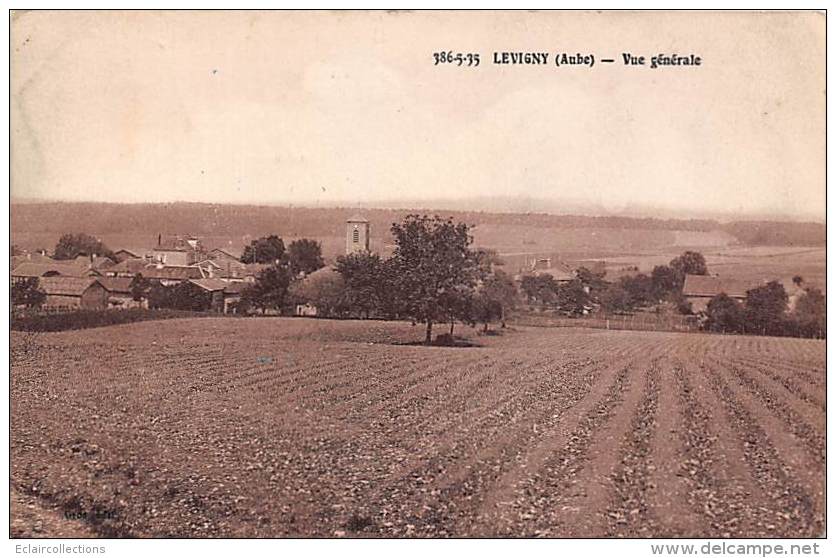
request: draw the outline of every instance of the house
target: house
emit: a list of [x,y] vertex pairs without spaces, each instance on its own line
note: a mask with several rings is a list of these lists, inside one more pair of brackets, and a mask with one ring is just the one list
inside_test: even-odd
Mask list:
[[240,283],[231,283],[215,278],[204,278],[202,279],[190,279],[189,282],[210,294],[210,310],[222,313],[236,313],[241,297],[241,292],[244,286]]
[[47,295],[42,308],[76,308],[100,310],[107,307],[108,294],[103,285],[95,278],[52,276],[38,278],[38,287]]
[[270,266],[269,264],[248,264],[227,262],[226,267],[217,271],[216,276],[230,282],[241,282],[254,283],[259,273]]
[[515,279],[519,281],[523,276],[528,275],[540,276],[541,275],[551,275],[557,283],[568,283],[575,279],[576,275],[575,270],[570,266],[563,262],[550,258],[544,258],[534,259],[528,267],[522,269]]
[[757,287],[759,283],[747,282],[725,277],[706,275],[686,275],[683,287],[683,295],[691,305],[692,311],[697,313],[706,311],[709,301],[715,296],[722,293],[741,302],[745,301],[747,291]]
[[198,261],[204,259],[205,253],[201,241],[195,237],[177,237],[173,239],[162,240],[160,235],[157,246],[153,250],[153,258],[158,262],[167,265],[172,265],[185,266],[192,265]]
[[297,304],[295,308],[295,315],[298,316],[309,317],[313,317],[317,316],[318,312],[318,308],[310,303],[305,303],[303,304]]
[[201,268],[208,277],[213,278],[219,275],[224,271],[223,267],[212,259],[205,259],[193,264],[197,267]]
[[134,300],[131,286],[133,282],[133,278],[123,277],[103,277],[96,280],[104,287],[107,292],[107,306],[110,308],[138,308],[147,307],[147,301],[138,301]]

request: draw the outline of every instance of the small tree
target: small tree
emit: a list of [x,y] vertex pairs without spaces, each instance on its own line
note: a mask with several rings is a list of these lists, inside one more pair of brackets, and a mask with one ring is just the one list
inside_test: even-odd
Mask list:
[[22,306],[26,308],[36,308],[41,306],[46,299],[46,293],[39,288],[39,281],[37,277],[31,277],[13,282],[11,286],[11,298],[12,306]]
[[579,279],[576,278],[571,281],[560,286],[557,293],[557,304],[560,309],[570,315],[575,316],[582,315],[591,301],[590,296]]
[[[499,319],[503,328],[505,323],[509,311],[513,310],[516,306],[518,298],[518,292],[513,280],[506,272],[500,269],[496,269],[484,279],[483,283],[478,293],[482,297],[482,301],[477,303],[482,305],[481,314],[489,316],[492,320]],[[478,320],[483,323],[485,320]],[[494,315],[497,311],[499,315]]]
[[132,280],[129,286],[133,301],[140,302],[143,300],[148,299],[152,288],[151,282],[143,277],[141,273],[137,273]]
[[503,311],[501,303],[492,297],[482,289],[476,293],[472,301],[472,316],[475,321],[483,324],[483,331],[487,332],[490,323],[494,321],[502,319]]
[[397,245],[392,258],[394,285],[404,313],[415,320],[426,324],[425,342],[431,345],[433,324],[447,319],[458,312],[457,307],[462,301],[460,292],[473,288],[478,278],[479,264],[478,258],[469,248],[472,241],[467,225],[435,217],[409,215],[400,223],[393,224],[391,230]]
[[294,240],[288,247],[288,257],[291,275],[296,276],[300,274],[309,274],[325,266],[322,256],[320,243],[310,239],[303,238],[303,239]]
[[250,245],[245,247],[241,259],[242,263],[251,264],[255,263],[264,264],[274,264],[285,262],[285,246],[283,240],[279,237],[275,235],[271,235],[251,241]]

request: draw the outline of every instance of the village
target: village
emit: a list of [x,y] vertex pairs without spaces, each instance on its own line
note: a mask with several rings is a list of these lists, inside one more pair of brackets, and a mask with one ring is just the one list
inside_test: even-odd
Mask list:
[[[201,238],[193,235],[166,236],[157,234],[155,246],[142,250],[120,248],[107,254],[79,253],[72,258],[56,259],[44,251],[19,253],[11,258],[11,282],[20,289],[35,288],[42,294],[34,304],[19,296],[14,306],[36,307],[40,312],[145,308],[173,308],[224,314],[248,314],[260,306],[263,313],[315,317],[372,317],[397,318],[397,313],[382,311],[380,302],[358,301],[358,297],[376,298],[373,289],[387,289],[382,283],[371,285],[367,277],[359,293],[346,294],[345,269],[322,258],[320,243],[312,239],[295,240],[286,254],[282,240],[274,235],[254,242],[235,255],[232,249],[207,248]],[[501,255],[487,249],[490,271],[507,285],[484,321],[504,321],[512,309],[519,316],[538,319],[548,315],[572,319],[590,318],[582,325],[611,328],[687,330],[708,328],[718,332],[744,332],[746,325],[742,310],[749,291],[779,282],[752,282],[710,273],[700,253],[687,252],[667,266],[657,266],[650,275],[629,267],[610,277],[603,261],[586,260],[583,266],[573,266],[557,258],[532,255],[515,268],[505,265]],[[370,248],[372,233],[369,221],[359,214],[345,220],[345,256],[359,255],[376,258],[360,265],[372,265],[366,272],[382,274],[381,260]],[[280,302],[254,304],[250,295],[262,281],[262,274],[283,264],[289,273]],[[787,314],[794,312],[798,303],[808,294],[802,277],[795,277],[792,285],[781,285]],[[710,302],[721,294],[732,302],[717,311],[711,317]],[[306,262],[288,263],[287,258],[293,258],[294,246],[304,248]],[[480,319],[471,312],[459,321],[475,323]],[[280,250],[271,256],[269,242],[281,244]],[[824,328],[818,325],[807,329],[822,337]],[[179,293],[179,303],[164,291]]]

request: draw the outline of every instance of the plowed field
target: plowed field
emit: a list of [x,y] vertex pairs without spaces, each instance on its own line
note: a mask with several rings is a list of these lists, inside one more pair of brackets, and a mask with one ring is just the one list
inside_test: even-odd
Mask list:
[[825,344],[821,341],[734,336],[548,328],[518,328],[501,336],[472,337],[479,347],[447,348],[397,344],[422,339],[422,328],[398,323],[276,319],[173,320],[41,335],[12,334],[11,404],[12,534],[18,536],[284,536],[437,537],[441,536],[646,537],[811,537],[824,533],[825,433]]

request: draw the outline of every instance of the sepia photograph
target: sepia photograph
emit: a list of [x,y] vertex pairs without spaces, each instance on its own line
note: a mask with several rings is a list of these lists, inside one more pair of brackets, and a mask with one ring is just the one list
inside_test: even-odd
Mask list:
[[639,540],[639,555],[815,555],[826,535],[826,11],[9,10],[9,15],[9,532],[16,553],[102,554],[120,539],[465,539]]

